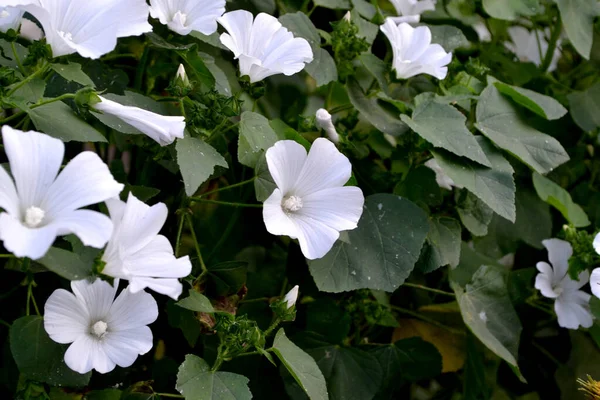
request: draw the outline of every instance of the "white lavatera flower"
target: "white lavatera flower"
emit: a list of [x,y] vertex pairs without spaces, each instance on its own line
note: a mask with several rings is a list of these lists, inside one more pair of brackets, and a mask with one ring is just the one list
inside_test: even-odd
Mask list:
[[255,20],[250,12],[243,10],[237,10],[223,15],[218,21],[228,32],[221,35],[220,40],[222,44],[234,53],[235,57],[240,62],[240,76],[249,76],[251,82],[255,83],[275,74],[282,74],[290,76],[299,72],[309,63],[313,61],[313,53],[309,43],[303,38],[296,38],[273,16],[263,13],[258,14]]
[[[596,268],[591,272],[590,283],[591,291],[596,297],[600,298],[600,268]],[[600,232],[595,237],[593,241],[593,246],[596,252],[600,255]]]
[[298,297],[299,291],[299,287],[300,286],[296,285],[286,294],[283,300],[287,303],[287,305],[288,309],[293,307],[296,303]]
[[114,286],[97,278],[93,283],[85,280],[71,282],[72,293],[63,289],[55,290],[44,305],[44,328],[53,341],[63,344],[71,344],[65,353],[64,360],[68,367],[77,372],[84,374],[94,369],[103,374],[112,371],[116,365],[123,367],[130,367],[137,358],[151,350],[153,343],[152,332],[147,325],[155,321],[158,315],[157,303],[150,294],[142,291],[135,293],[124,289],[115,300],[119,280],[115,280]]
[[20,26],[24,11],[19,8],[13,7],[4,7],[0,6],[0,32],[6,32],[11,29],[17,30]]
[[329,139],[335,144],[339,144],[339,136],[335,127],[333,123],[331,114],[325,109],[322,108],[316,111],[316,122],[317,126],[325,131]]
[[398,25],[388,18],[380,28],[387,37],[390,42],[393,52],[393,66],[399,79],[407,79],[411,77],[422,73],[431,75],[439,79],[445,79],[448,70],[447,66],[450,62],[452,58],[452,53],[446,53],[440,44],[431,44],[431,32],[428,27],[422,26],[414,28],[405,22]]
[[112,115],[120,119],[124,122],[134,127],[154,140],[162,146],[165,146],[172,143],[178,138],[183,138],[186,124],[184,116],[165,116],[136,107],[123,105],[98,95],[102,102],[94,104],[95,109],[109,115]]
[[307,259],[315,259],[323,257],[330,250],[342,231],[355,229],[363,211],[364,197],[360,187],[344,186],[351,177],[351,163],[328,139],[318,138],[314,142],[308,154],[303,146],[294,141],[288,140],[279,141],[265,153],[269,170],[277,186],[271,195],[264,203],[263,216],[267,230],[273,235],[285,235],[298,240],[303,254]]
[[163,25],[167,25],[169,29],[182,35],[187,35],[193,31],[198,31],[205,35],[209,35],[217,31],[217,19],[222,16],[225,11],[226,0],[150,0],[150,13],[153,18],[157,18]]
[[116,199],[105,201],[114,225],[114,231],[101,260],[106,263],[102,272],[108,276],[129,280],[129,290],[135,293],[147,288],[176,299],[181,295],[182,285],[178,278],[183,278],[191,273],[192,266],[188,256],[175,258],[173,249],[167,238],[159,233],[166,221],[168,214],[168,210],[165,204],[159,203],[151,207],[137,199],[133,194],[129,194],[127,203]]
[[[545,37],[550,35],[550,29],[544,31],[536,30],[531,31],[521,26],[513,26],[507,29],[512,42],[506,42],[505,46],[516,54],[519,59],[524,62],[532,62],[537,66],[541,66],[544,58],[548,49],[548,43]],[[559,39],[550,64],[548,70],[552,71],[556,69],[561,53],[560,46],[561,42]]]
[[54,57],[77,53],[84,57],[96,59],[112,51],[116,46],[118,37],[136,36],[152,30],[151,26],[148,22],[149,9],[145,0],[114,0],[92,1],[70,0],[6,0],[11,4],[20,5],[21,9],[33,15],[42,25],[46,38],[52,49]]
[[445,172],[434,158],[433,158],[424,163],[425,166],[434,171],[435,175],[436,182],[439,187],[449,190],[452,190],[453,187],[461,188],[461,186],[456,184]]
[[390,0],[399,15],[404,16],[409,16],[420,15],[426,11],[431,11],[435,10],[436,0]]
[[80,208],[102,202],[119,194],[124,186],[114,179],[108,168],[96,154],[91,152],[82,152],[72,159],[60,173],[65,147],[62,141],[34,131],[24,132],[3,125],[2,130],[3,142],[14,181],[4,169],[0,167],[0,207],[5,211],[0,214],[0,237],[6,249],[18,257],[26,257],[37,259],[43,257],[58,236],[74,234],[87,246],[103,248],[112,234],[113,225],[108,217],[95,211]]
[[28,40],[32,41],[41,40],[44,36],[43,32],[36,23],[24,17],[21,22],[20,33],[19,31],[20,36]]
[[589,282],[589,272],[585,271],[580,274],[577,280],[572,280],[568,274],[568,261],[574,252],[569,242],[558,239],[547,239],[542,242],[548,251],[550,264],[543,262],[539,262],[535,265],[539,272],[536,277],[535,286],[544,297],[555,299],[554,308],[558,318],[558,324],[562,327],[570,329],[577,329],[581,327],[588,328],[592,326],[593,320],[589,304],[591,296],[580,289]]

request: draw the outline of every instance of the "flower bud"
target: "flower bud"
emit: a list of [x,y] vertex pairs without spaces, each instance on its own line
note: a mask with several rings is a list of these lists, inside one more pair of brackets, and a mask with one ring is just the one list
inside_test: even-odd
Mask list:
[[287,304],[288,309],[292,308],[295,304],[297,300],[299,291],[299,287],[300,286],[296,285],[285,295],[284,300]]
[[316,123],[318,127],[322,129],[326,132],[329,139],[335,144],[339,144],[339,136],[333,123],[331,114],[325,109],[319,109],[316,113]]
[[176,81],[180,82],[184,86],[189,86],[190,84],[185,68],[182,63],[181,65],[180,63],[176,76]]

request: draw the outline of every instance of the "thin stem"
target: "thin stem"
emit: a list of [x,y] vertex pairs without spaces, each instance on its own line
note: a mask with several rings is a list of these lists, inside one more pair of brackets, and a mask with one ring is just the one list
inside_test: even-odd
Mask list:
[[20,82],[14,87],[6,94],[6,97],[9,97],[20,88],[38,76],[46,72],[47,68],[48,68],[49,64],[46,64],[32,74],[28,76]]
[[11,324],[1,319],[0,320],[0,324],[5,326],[9,328],[11,327]]
[[155,392],[154,394],[162,397],[177,398],[186,398],[182,395],[176,394],[165,393],[161,393]]
[[102,61],[106,61],[113,60],[121,58],[137,58],[136,54],[132,53],[123,53],[121,54],[110,54],[102,57],[101,60]]
[[442,324],[437,321],[414,311],[397,306],[393,305],[389,305],[392,309],[397,311],[420,319],[424,321],[446,330],[452,333],[459,335],[465,335],[464,331],[450,327],[446,325]]
[[345,111],[353,108],[353,106],[351,105],[344,105],[336,107],[329,111],[332,115],[337,113]]
[[554,316],[554,313],[550,310],[543,306],[538,304],[533,300],[529,299],[527,299],[526,302],[526,304],[530,305],[530,306],[546,313],[550,315]]
[[183,230],[184,222],[185,222],[186,214],[182,214],[180,218],[178,229],[178,233],[177,233],[175,250],[174,251],[176,259],[179,255],[179,251],[181,240]]
[[542,346],[535,341],[532,340],[532,342],[533,346],[537,349],[549,359],[553,362],[558,366],[562,366],[562,363],[555,358],[551,353]]
[[259,298],[245,300],[242,300],[238,303],[241,304],[245,304],[259,302],[263,302],[268,301],[271,299],[268,297],[263,297]]
[[220,357],[220,353],[215,362],[215,363],[211,369],[211,371],[217,371],[219,369],[222,364],[224,360]]
[[0,254],[0,258],[15,258],[17,257],[12,254]]
[[186,115],[185,108],[183,99],[181,99],[181,101],[179,103],[180,110],[182,114],[182,115],[185,119]]
[[31,300],[37,315],[40,316],[41,316],[41,314],[38,307],[32,290],[31,295]]
[[189,226],[195,246],[196,250],[201,266],[202,270],[202,274],[204,274],[208,272],[208,270],[203,260],[198,240],[195,231],[193,224],[192,216],[188,214],[186,215],[188,222]]
[[559,17],[557,17],[557,21],[555,25],[550,39],[545,57],[542,64],[540,68],[543,72],[547,71],[552,61],[557,44],[561,34],[562,28],[562,19]]
[[[48,104],[60,101],[67,99],[75,98],[75,94],[68,93],[70,94],[64,94],[58,97],[42,101],[38,103],[34,104],[29,107],[30,109],[34,109]],[[25,110],[15,114],[11,116],[4,119],[0,120],[0,124],[4,124],[8,122],[18,118],[26,114]]]
[[140,59],[137,67],[136,72],[134,83],[134,88],[140,92],[143,84],[143,79],[146,68],[146,66],[149,56],[149,52],[150,50],[148,46],[146,46]]
[[274,329],[278,327],[278,326],[281,322],[281,319],[279,318],[275,318],[275,319],[269,328],[264,332],[264,336],[267,337],[272,333]]
[[263,208],[263,204],[249,204],[230,202],[212,200],[204,199],[197,197],[190,197],[189,199],[194,202],[200,202],[204,203],[222,205],[236,207],[258,208]]
[[22,64],[20,59],[18,55],[16,47],[15,42],[11,41],[11,46],[12,52],[15,58],[15,60],[19,69],[24,76],[26,73],[26,71],[23,65]]
[[405,282],[403,286],[411,287],[417,289],[419,289],[442,295],[454,297],[456,297],[457,296],[453,293],[444,291],[428,287],[423,285]]
[[236,356],[234,357],[240,357],[256,355],[260,355],[263,354],[257,351],[250,351],[252,352],[243,353]]
[[196,198],[200,198],[206,196],[219,192],[231,189],[245,185],[249,183],[252,183],[257,178],[255,177],[235,184],[230,185],[214,190],[204,193],[203,193],[196,197]]

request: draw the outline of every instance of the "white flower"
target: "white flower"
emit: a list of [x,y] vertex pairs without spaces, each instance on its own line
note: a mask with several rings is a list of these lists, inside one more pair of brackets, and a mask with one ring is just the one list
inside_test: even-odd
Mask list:
[[[506,42],[505,46],[516,54],[519,59],[524,62],[531,62],[540,67],[548,49],[548,43],[545,37],[550,35],[549,28],[544,31],[536,30],[532,31],[520,26],[513,26],[507,29],[512,42]],[[560,41],[559,39],[548,70],[552,71],[556,69],[558,61],[561,55],[560,46]]]
[[21,22],[21,27],[19,32],[20,36],[28,40],[32,41],[41,40],[44,36],[43,32],[36,23],[24,17]]
[[[592,292],[596,297],[600,298],[600,268],[595,268],[592,272],[590,279],[590,285]],[[593,246],[596,252],[600,255],[600,232],[595,237],[593,241]]]
[[173,31],[183,35],[187,35],[193,31],[198,31],[205,35],[209,35],[217,31],[217,19],[222,16],[225,11],[226,0],[150,0],[150,13],[153,18],[157,18],[162,24],[166,25]]
[[122,191],[123,185],[115,181],[108,168],[96,154],[91,152],[83,152],[73,158],[59,174],[65,147],[61,141],[35,131],[23,132],[4,125],[2,131],[3,142],[14,181],[3,168],[0,168],[0,206],[4,211],[0,216],[0,238],[8,250],[18,257],[26,257],[37,259],[42,258],[58,236],[74,234],[87,246],[98,248],[104,247],[111,235],[113,225],[108,217],[98,212],[80,209],[84,207],[104,201],[117,195]]
[[183,285],[177,280],[190,274],[192,266],[188,256],[176,259],[171,245],[166,237],[158,234],[166,221],[169,209],[162,202],[151,207],[138,200],[134,195],[130,194],[126,203],[114,198],[105,202],[115,227],[102,259],[106,264],[102,272],[106,275],[129,280],[129,290],[135,293],[147,288],[176,299],[181,295]]
[[568,261],[574,251],[569,243],[559,239],[547,239],[542,242],[548,251],[550,263],[538,262],[536,267],[540,273],[536,277],[535,286],[545,297],[555,299],[554,308],[558,318],[558,324],[562,327],[570,329],[576,329],[580,326],[587,328],[592,326],[593,320],[589,304],[591,296],[580,290],[589,280],[589,272],[585,271],[580,274],[577,281],[571,279],[568,274]]
[[328,136],[328,137],[333,143],[338,144],[339,142],[339,136],[333,123],[331,114],[325,109],[322,108],[316,111],[316,122],[317,126],[324,130]]
[[431,32],[428,27],[422,26],[414,28],[407,23],[403,23],[396,25],[389,17],[384,24],[380,28],[390,41],[393,52],[393,66],[399,79],[406,79],[419,74],[423,73],[431,75],[439,79],[445,79],[448,69],[445,65],[449,64],[452,58],[452,53],[446,53],[444,49],[438,44],[431,44]]
[[17,30],[21,22],[24,12],[24,11],[18,8],[12,7],[6,7],[0,6],[0,32],[6,32],[10,29]]
[[485,23],[485,20],[481,19],[482,20],[479,20],[471,26],[475,31],[478,35],[479,41],[484,42],[490,42],[492,38],[491,32],[490,32]]
[[396,10],[398,15],[405,16],[418,16],[427,11],[431,11],[435,10],[435,6],[436,2],[435,0],[390,0]]
[[323,138],[318,138],[314,142],[308,155],[304,147],[296,142],[289,140],[280,141],[267,150],[266,157],[269,170],[277,186],[271,195],[264,203],[263,216],[267,230],[273,235],[286,235],[298,240],[304,256],[309,259],[321,258],[330,250],[339,236],[340,231],[355,229],[363,211],[364,197],[362,192],[358,187],[344,186],[351,177],[351,165],[347,157],[340,153],[331,142]]
[[70,282],[73,293],[63,289],[56,289],[46,302],[44,309],[44,328],[53,341],[63,344],[72,343],[67,350],[64,357],[65,362],[69,368],[82,374],[94,369],[102,374],[112,371],[116,365],[123,367],[130,367],[139,355],[147,353],[152,347],[152,332],[147,325],[155,321],[158,315],[157,303],[150,294],[143,292],[134,293],[124,289],[115,300],[118,283],[117,279],[113,286],[106,282],[98,279],[92,283],[86,280]]
[[185,118],[181,116],[165,116],[158,114],[136,107],[122,105],[114,101],[98,96],[102,102],[94,104],[94,108],[106,114],[112,115],[118,118],[142,132],[163,146],[173,143],[175,139],[184,137],[185,123]]
[[258,14],[255,20],[249,11],[237,10],[223,15],[218,21],[228,32],[221,35],[220,40],[222,44],[234,53],[236,59],[239,59],[241,76],[249,75],[251,83],[258,82],[269,76],[282,73],[289,76],[299,72],[309,63],[313,61],[313,53],[308,41],[302,38],[296,38],[273,16],[263,13]]
[[32,0],[28,1],[20,1],[22,10],[29,12],[39,21],[44,30],[47,42],[51,46],[54,57],[77,53],[84,57],[96,59],[110,52],[116,47],[118,37],[136,36],[152,30],[151,25],[147,22],[149,10],[145,0],[115,0],[93,1],[69,0]]
[[298,296],[299,291],[299,287],[300,286],[296,285],[286,294],[283,300],[287,303],[287,305],[288,309],[293,307],[296,303]]
[[429,168],[435,172],[435,176],[436,182],[439,187],[449,190],[452,190],[453,187],[461,188],[461,186],[456,184],[445,172],[434,158],[433,158],[424,163],[425,166]]

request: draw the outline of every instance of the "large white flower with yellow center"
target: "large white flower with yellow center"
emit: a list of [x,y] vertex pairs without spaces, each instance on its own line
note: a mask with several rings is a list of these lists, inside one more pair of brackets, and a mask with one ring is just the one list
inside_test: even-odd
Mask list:
[[269,170],[277,186],[271,195],[264,203],[263,216],[267,230],[274,235],[285,235],[298,240],[304,256],[309,259],[321,258],[330,250],[342,231],[355,229],[363,211],[364,197],[360,188],[352,186],[344,186],[351,177],[351,164],[347,157],[340,153],[332,142],[323,138],[317,138],[313,144],[308,154],[303,146],[294,141],[288,140],[280,141],[267,150],[266,157]]
[[62,141],[34,131],[23,132],[4,125],[2,129],[3,144],[9,161],[11,173],[14,181],[4,169],[0,167],[0,208],[4,210],[0,215],[0,236],[5,248],[16,256],[37,259],[43,257],[58,236],[74,234],[87,246],[103,248],[112,234],[113,224],[107,216],[98,212],[80,208],[105,201],[118,195],[124,187],[114,179],[108,168],[96,154],[91,152],[83,152],[73,158],[59,174],[65,147]]
[[112,371],[116,365],[123,367],[130,367],[138,356],[146,353],[151,350],[153,342],[152,332],[147,325],[155,321],[158,315],[157,303],[150,294],[143,292],[133,293],[125,288],[115,300],[115,296],[118,286],[118,279],[113,286],[106,282],[98,279],[92,283],[86,280],[70,282],[73,293],[63,289],[56,289],[46,302],[44,309],[44,328],[53,341],[63,344],[71,344],[65,354],[65,362],[70,369],[83,374],[94,369],[102,374]]

